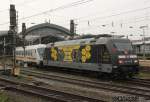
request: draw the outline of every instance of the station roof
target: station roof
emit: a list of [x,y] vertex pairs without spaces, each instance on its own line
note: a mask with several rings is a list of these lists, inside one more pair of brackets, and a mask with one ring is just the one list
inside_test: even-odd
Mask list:
[[[67,36],[71,36],[70,30],[61,26],[55,24],[45,23],[41,23],[43,24],[39,24],[31,27],[27,29],[25,34],[26,36],[25,40],[26,39],[28,41],[33,43],[34,44],[39,42],[39,39],[41,39],[41,42],[45,44],[48,44],[46,43],[57,41],[62,40]],[[20,35],[21,37],[21,32]]]

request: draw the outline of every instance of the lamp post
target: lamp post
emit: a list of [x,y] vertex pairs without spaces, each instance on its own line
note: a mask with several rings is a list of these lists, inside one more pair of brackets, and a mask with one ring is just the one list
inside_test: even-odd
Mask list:
[[[127,39],[129,39],[129,36],[132,36],[132,34],[128,35],[127,33]],[[129,26],[130,29],[133,29],[133,26]]]
[[145,26],[140,26],[140,29],[144,30],[143,31],[143,39],[142,37],[143,41],[143,58],[145,61],[145,28],[149,27],[147,25]]

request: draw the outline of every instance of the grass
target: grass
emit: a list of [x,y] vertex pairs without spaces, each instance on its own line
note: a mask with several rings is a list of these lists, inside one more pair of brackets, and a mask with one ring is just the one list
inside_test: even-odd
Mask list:
[[146,72],[140,72],[139,75],[140,78],[143,78],[150,79],[150,73]]
[[0,93],[0,102],[10,102],[9,97],[5,94],[1,92]]

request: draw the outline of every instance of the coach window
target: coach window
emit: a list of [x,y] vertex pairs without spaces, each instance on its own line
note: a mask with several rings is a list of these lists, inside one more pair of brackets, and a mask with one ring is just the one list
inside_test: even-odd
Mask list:
[[29,52],[28,50],[27,53],[28,57],[30,53]]
[[28,52],[28,56],[30,56],[30,49]]
[[29,51],[29,56],[31,56],[30,49]]
[[29,57],[31,54],[30,53],[30,49],[29,52]]
[[30,55],[30,49],[29,51],[29,57]]
[[25,55],[27,55],[27,51],[25,51]]
[[29,51],[27,51],[27,56],[29,56]]
[[31,57],[32,55],[32,49],[31,51]]
[[32,50],[30,50],[30,56],[32,56]]
[[31,57],[32,55],[32,49],[31,51]]

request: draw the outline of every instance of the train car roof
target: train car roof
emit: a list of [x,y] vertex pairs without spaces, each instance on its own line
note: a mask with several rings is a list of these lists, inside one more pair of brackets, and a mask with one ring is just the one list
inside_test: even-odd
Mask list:
[[75,45],[90,44],[105,44],[109,41],[111,40],[114,41],[121,42],[125,42],[130,41],[128,39],[120,38],[105,37],[102,37],[98,38],[94,38],[80,39],[73,40],[61,41],[53,43],[51,43],[47,44],[47,47],[56,46],[63,46],[66,45],[64,46],[69,45]]
[[82,43],[87,44],[91,41],[95,39],[93,38],[89,38],[87,39],[81,39],[73,40],[61,41],[53,43],[51,43],[47,44],[47,47],[54,46],[58,46],[71,45],[78,45]]
[[[42,47],[43,48],[47,46],[44,44],[39,44],[37,45],[33,45],[25,46],[26,51],[27,50],[40,48]],[[23,47],[17,47],[16,50],[23,50]]]

